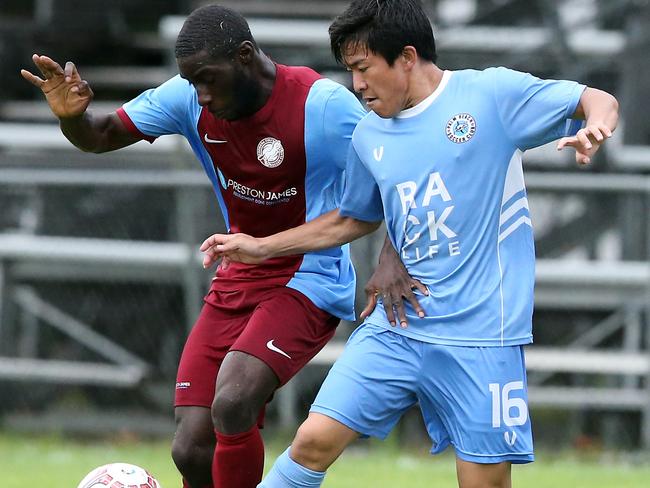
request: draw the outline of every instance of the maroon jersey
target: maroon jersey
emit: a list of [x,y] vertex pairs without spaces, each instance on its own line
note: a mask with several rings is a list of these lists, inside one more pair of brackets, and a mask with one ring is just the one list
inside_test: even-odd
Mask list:
[[[161,135],[177,133],[185,136],[212,182],[229,231],[246,233],[258,237],[265,236],[300,225],[338,207],[342,190],[347,153],[353,129],[365,113],[355,96],[344,87],[322,77],[309,68],[277,65],[277,72],[273,90],[265,105],[257,112],[249,117],[233,121],[218,119],[198,104],[196,92],[188,82],[177,76],[155,89],[145,92],[118,111],[126,126],[141,137],[152,140]],[[339,317],[353,319],[355,280],[347,246],[309,252],[305,255],[276,258],[257,265],[233,263],[225,270],[218,270],[216,288],[223,290],[279,284],[287,285],[306,295],[319,307]]]
[[[309,68],[291,68],[277,64],[277,74],[273,90],[266,104],[252,116],[234,121],[215,118],[206,107],[202,109],[198,125],[199,133],[204,133],[203,143],[211,158],[217,171],[223,178],[220,190],[227,209],[227,218],[231,233],[241,232],[257,237],[263,237],[304,224],[306,217],[305,184],[306,168],[305,139],[305,107],[308,94],[314,82],[322,77]],[[287,256],[268,260],[260,265],[252,266],[240,263],[233,263],[225,270],[218,270],[218,287],[222,289],[230,288],[233,280],[239,285],[252,284],[259,286],[259,280],[263,279],[266,283],[277,280],[285,285],[301,265],[302,256]]]

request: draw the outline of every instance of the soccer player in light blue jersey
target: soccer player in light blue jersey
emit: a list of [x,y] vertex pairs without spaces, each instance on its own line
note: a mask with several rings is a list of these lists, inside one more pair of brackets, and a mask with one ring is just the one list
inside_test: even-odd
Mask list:
[[[418,0],[356,0],[330,27],[331,46],[335,56],[352,72],[354,88],[372,110],[358,124],[353,134],[346,172],[346,188],[340,208],[295,229],[258,239],[243,234],[210,236],[202,246],[207,266],[219,258],[254,263],[276,256],[289,255],[351,241],[375,229],[384,218],[392,245],[397,249],[410,275],[426,285],[430,295],[418,297],[426,315],[420,319],[412,309],[407,310],[408,328],[392,328],[382,307],[378,307],[351,336],[344,352],[332,368],[290,448],[278,459],[260,487],[320,487],[326,470],[349,444],[360,436],[386,437],[406,410],[418,403],[432,442],[431,453],[439,453],[451,444],[456,452],[458,480],[462,488],[511,486],[511,464],[533,462],[533,442],[528,407],[523,345],[531,342],[534,272],[534,243],[521,161],[522,151],[559,139],[558,149],[574,147],[578,164],[586,164],[617,126],[618,101],[607,93],[570,81],[542,80],[531,75],[506,69],[444,71],[437,66],[433,32]],[[571,119],[585,119],[584,128],[568,134]]]

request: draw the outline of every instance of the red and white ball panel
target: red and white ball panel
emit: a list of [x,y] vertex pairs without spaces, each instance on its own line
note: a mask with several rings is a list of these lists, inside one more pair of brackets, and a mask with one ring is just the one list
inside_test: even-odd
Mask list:
[[90,472],[79,484],[76,488],[162,488],[160,484],[154,477],[141,467],[126,463],[111,463],[99,467]]

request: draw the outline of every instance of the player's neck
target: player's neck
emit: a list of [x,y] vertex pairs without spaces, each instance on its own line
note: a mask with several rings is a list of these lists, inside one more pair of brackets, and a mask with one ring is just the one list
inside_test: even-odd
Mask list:
[[262,52],[260,51],[256,58],[256,66],[259,89],[255,106],[255,111],[261,109],[267,102],[270,97],[274,87],[276,78],[276,71],[277,71],[275,63]]
[[436,65],[432,63],[423,63],[415,67],[411,75],[408,100],[408,108],[415,106],[427,98],[437,89],[441,82],[443,77],[444,71]]

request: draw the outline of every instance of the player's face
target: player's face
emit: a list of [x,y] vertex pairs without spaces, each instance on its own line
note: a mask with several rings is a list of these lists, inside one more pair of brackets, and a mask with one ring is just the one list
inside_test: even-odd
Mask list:
[[393,117],[408,106],[408,81],[407,72],[404,68],[404,63],[400,55],[391,67],[382,56],[375,54],[362,45],[348,47],[343,59],[348,70],[352,72],[354,90],[361,95],[368,108],[381,117],[386,118]]
[[206,52],[202,51],[194,55],[177,59],[180,75],[191,83],[196,90],[199,104],[206,107],[217,118],[228,120],[236,120],[254,113],[256,109],[252,104],[258,97],[260,88],[255,79],[247,75],[247,70],[236,60],[216,60],[210,57]]

